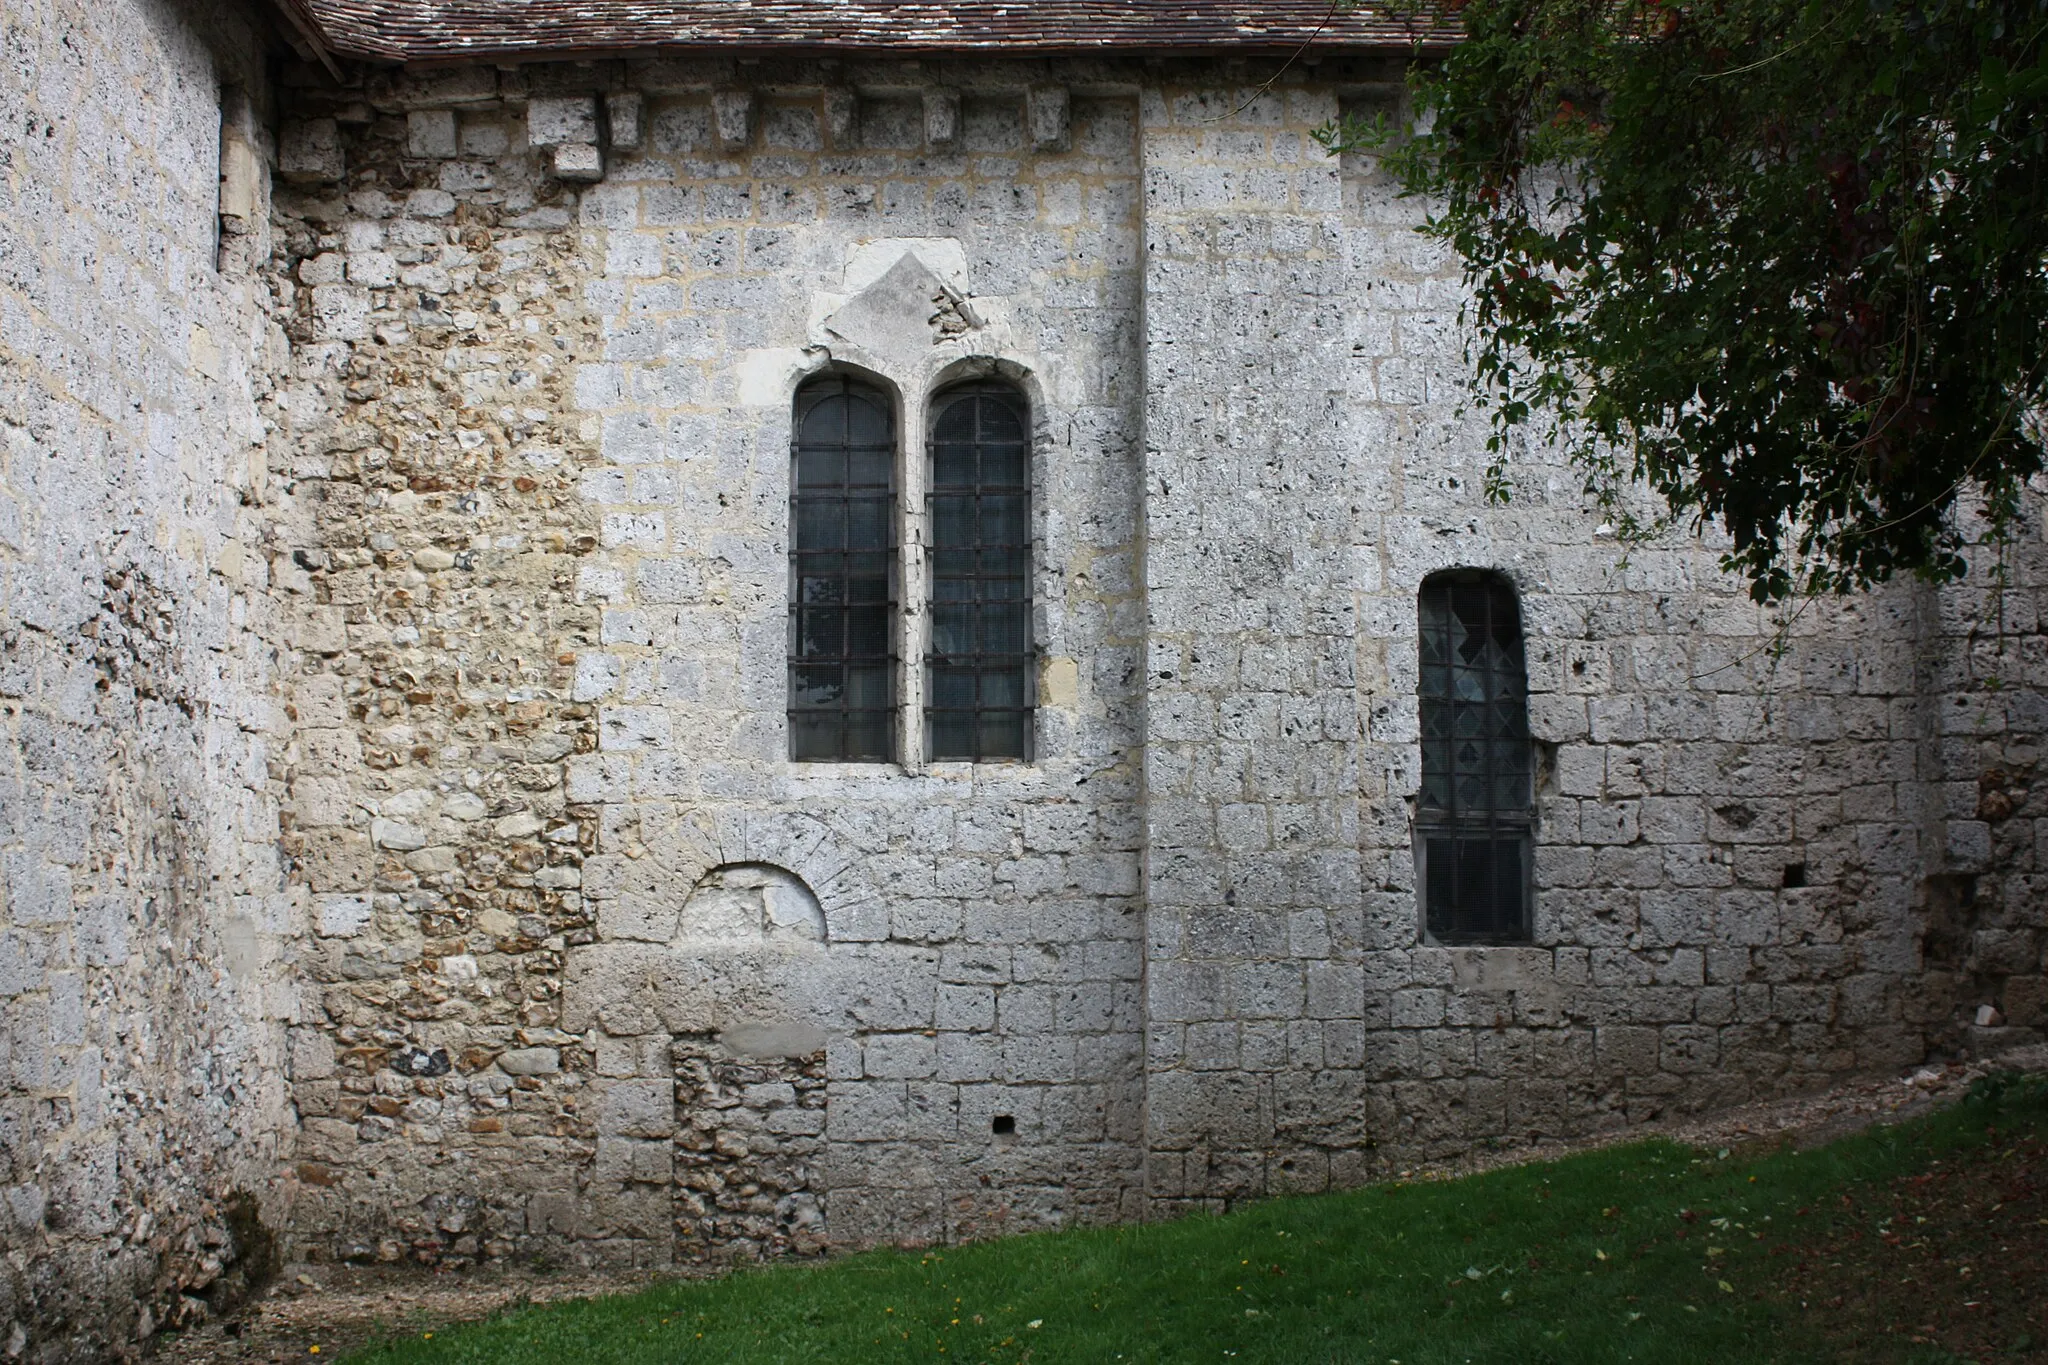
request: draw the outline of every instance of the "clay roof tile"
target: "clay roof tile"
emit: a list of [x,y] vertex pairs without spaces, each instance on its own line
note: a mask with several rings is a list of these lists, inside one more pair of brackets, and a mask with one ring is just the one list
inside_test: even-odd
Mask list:
[[467,58],[517,59],[654,49],[826,49],[1036,55],[1057,53],[1271,51],[1311,44],[1319,49],[1407,48],[1418,42],[1448,42],[1451,29],[1423,8],[1341,4],[1336,0],[1240,0],[1236,3],[1197,3],[1190,0],[954,0],[950,3],[906,3],[901,0],[305,0],[333,51],[362,58],[428,62]]

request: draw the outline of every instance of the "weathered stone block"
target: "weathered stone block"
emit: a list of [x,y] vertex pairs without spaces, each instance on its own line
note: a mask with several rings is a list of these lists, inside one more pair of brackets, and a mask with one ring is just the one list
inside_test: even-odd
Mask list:
[[1031,88],[1027,96],[1027,124],[1034,149],[1041,152],[1064,152],[1071,146],[1071,102],[1067,87],[1042,87]]
[[346,1163],[351,1160],[358,1142],[357,1127],[353,1124],[335,1119],[307,1118],[300,1121],[298,1154],[306,1159],[335,1163]]
[[558,1049],[546,1047],[516,1049],[505,1052],[497,1058],[497,1064],[506,1073],[516,1076],[545,1076],[557,1074],[561,1071],[561,1057]]
[[621,1138],[602,1138],[597,1142],[594,1175],[600,1181],[641,1183],[666,1185],[674,1179],[674,1160],[671,1146],[665,1142],[639,1141]]
[[542,1192],[531,1195],[526,1202],[526,1230],[537,1236],[555,1236],[574,1239],[587,1235],[587,1227],[582,1213],[581,1202],[575,1194],[564,1192]]
[[598,1130],[604,1136],[635,1138],[666,1138],[675,1130],[675,1087],[669,1080],[614,1081],[604,1092],[598,1115]]
[[626,91],[607,95],[605,102],[609,146],[621,150],[637,150],[641,147],[644,135],[644,99],[638,91]]
[[956,90],[941,88],[933,88],[925,91],[923,97],[924,133],[926,144],[935,149],[947,149],[953,146],[959,138],[961,108],[960,93]]
[[537,95],[529,101],[527,113],[527,139],[532,146],[543,148],[555,148],[567,145],[586,145],[594,148],[599,139],[597,96],[589,94]]
[[427,159],[450,159],[458,154],[456,114],[451,110],[443,109],[414,110],[407,115],[407,153],[413,157]]
[[344,829],[322,829],[308,832],[302,836],[295,861],[306,885],[316,891],[360,891],[369,887],[372,867],[372,851],[369,841],[363,834]]
[[280,129],[278,148],[279,172],[288,180],[299,184],[318,185],[339,182],[345,175],[345,161],[337,122],[330,118],[288,120]]
[[323,1080],[333,1075],[335,1066],[335,1050],[331,1037],[323,1031],[310,1028],[295,1028],[290,1033],[290,1059],[291,1077],[296,1082]]
[[552,147],[551,165],[554,175],[564,181],[586,183],[602,180],[605,172],[604,154],[595,143],[569,142]]
[[734,151],[745,148],[751,142],[754,111],[754,94],[747,90],[719,90],[712,95],[712,125],[718,144],[723,150]]
[[835,1142],[874,1142],[900,1139],[906,1134],[908,1123],[908,1098],[903,1082],[872,1082],[840,1083],[834,1082],[828,1109],[827,1136]]
[[859,131],[859,97],[853,90],[841,88],[829,88],[824,95],[824,127],[828,145],[835,150],[844,150],[856,144]]

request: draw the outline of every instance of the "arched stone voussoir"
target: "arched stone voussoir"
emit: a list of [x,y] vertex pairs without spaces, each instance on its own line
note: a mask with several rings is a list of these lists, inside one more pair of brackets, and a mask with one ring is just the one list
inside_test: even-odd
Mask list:
[[641,834],[653,860],[688,891],[711,868],[725,861],[722,832],[714,813],[691,809],[666,820],[658,827],[650,828],[650,821],[643,816]]
[[[757,809],[686,813],[661,830],[643,832],[643,837],[663,865],[675,874],[678,905],[714,867],[757,864],[783,869],[800,879],[817,898],[827,924],[829,940],[841,940],[840,927],[870,924],[878,894],[857,853],[849,852],[823,821],[799,810]],[[854,937],[872,937],[863,931]]]
[[[763,862],[789,869],[816,890],[820,883],[831,878],[823,874],[828,863],[836,870],[837,864],[826,846],[830,838],[829,830],[815,817],[795,812],[751,810],[743,813],[739,849],[728,848],[728,862]],[[741,856],[731,856],[736,850]]]
[[678,907],[709,871],[722,866],[758,864],[784,869],[801,880],[817,896],[833,940],[840,940],[842,925],[850,932],[844,937],[862,940],[879,937],[869,930],[875,919],[877,892],[858,851],[849,849],[823,820],[801,811],[769,809],[688,810],[669,819],[657,828],[642,827],[642,839],[661,871]]

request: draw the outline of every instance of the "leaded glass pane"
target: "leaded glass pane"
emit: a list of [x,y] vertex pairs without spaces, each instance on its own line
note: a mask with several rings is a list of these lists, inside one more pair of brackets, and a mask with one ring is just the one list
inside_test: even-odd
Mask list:
[[1035,653],[1030,614],[1031,540],[1027,410],[1021,395],[1004,385],[977,385],[948,392],[937,400],[932,424],[930,517],[931,639],[927,665],[927,732],[929,756],[937,760],[1028,760],[1034,704]]
[[1431,936],[1443,942],[1525,942],[1530,932],[1528,897],[1530,848],[1534,818],[1524,656],[1518,606],[1511,588],[1495,575],[1449,574],[1430,578],[1420,594],[1420,714],[1422,770],[1418,800],[1418,836],[1426,919]]
[[891,756],[894,662],[892,646],[896,566],[893,409],[885,395],[839,375],[808,383],[797,395],[790,502],[791,584],[788,708],[793,760],[884,760]]

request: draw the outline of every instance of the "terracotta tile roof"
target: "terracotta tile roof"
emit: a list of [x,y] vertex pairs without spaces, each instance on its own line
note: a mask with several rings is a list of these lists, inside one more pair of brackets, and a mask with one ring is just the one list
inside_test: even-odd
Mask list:
[[1396,17],[1377,4],[1340,13],[1333,0],[1236,0],[1227,4],[1195,0],[953,0],[949,3],[910,3],[897,0],[307,0],[330,47],[339,54],[397,61],[444,61],[466,57],[514,58],[653,49],[843,49],[1011,54],[1292,50],[1309,41],[1318,49],[1407,48],[1420,38],[1447,41],[1449,32],[1422,19]]

